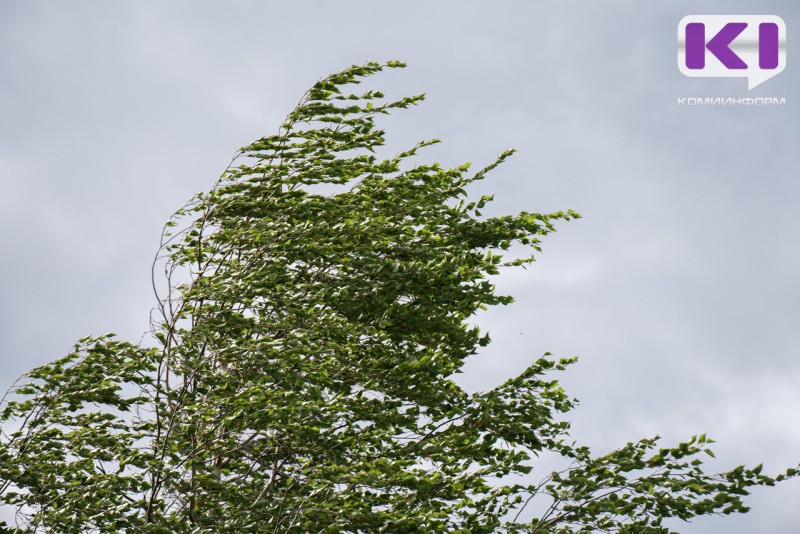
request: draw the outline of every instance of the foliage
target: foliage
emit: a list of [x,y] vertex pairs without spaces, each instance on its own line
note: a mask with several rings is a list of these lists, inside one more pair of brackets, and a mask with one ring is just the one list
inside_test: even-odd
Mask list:
[[[644,439],[598,458],[569,439],[565,416],[574,403],[550,375],[573,362],[544,355],[520,375],[487,392],[467,393],[452,380],[467,358],[490,340],[467,321],[478,310],[513,300],[497,294],[489,279],[504,267],[527,265],[534,256],[504,260],[503,252],[521,244],[538,253],[541,238],[554,230],[554,222],[579,217],[574,212],[483,217],[480,212],[492,197],[469,201],[465,189],[512,154],[506,151],[490,166],[471,175],[468,164],[449,169],[433,164],[410,165],[411,158],[434,139],[385,160],[375,155],[385,137],[374,121],[378,116],[419,103],[422,95],[388,102],[378,90],[352,95],[342,89],[384,69],[404,66],[394,62],[351,67],[314,84],[278,132],[242,148],[213,190],[197,196],[168,222],[156,265],[164,269],[167,292],[160,298],[152,329],[156,347],[144,348],[106,336],[81,340],[69,356],[31,371],[3,402],[0,450],[0,502],[16,509],[19,531],[186,532],[380,532],[666,532],[662,518],[747,511],[741,500],[751,485],[768,485],[798,472],[792,469],[774,479],[744,466],[716,476],[703,473],[700,458],[710,442],[703,435],[673,448],[657,449],[656,439]],[[537,482],[529,482],[533,459],[544,453],[560,455],[569,466]],[[339,186],[342,192],[326,195],[313,192],[319,184]]]

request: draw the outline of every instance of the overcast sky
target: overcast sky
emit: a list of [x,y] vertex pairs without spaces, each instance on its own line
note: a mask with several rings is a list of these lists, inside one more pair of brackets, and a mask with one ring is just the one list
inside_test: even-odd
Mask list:
[[[470,389],[486,389],[513,375],[544,351],[581,358],[561,379],[570,393],[582,400],[573,417],[573,437],[603,452],[637,438],[661,435],[666,445],[704,431],[717,440],[715,469],[762,462],[770,473],[800,462],[800,210],[798,76],[794,30],[800,31],[800,4],[788,1],[548,2],[298,2],[96,1],[52,2],[0,0],[0,381],[4,389],[25,370],[66,354],[77,338],[112,331],[133,342],[142,338],[154,300],[150,287],[150,265],[164,221],[194,193],[210,188],[237,148],[274,130],[308,86],[327,73],[370,60],[403,59],[410,67],[381,75],[377,82],[391,96],[427,92],[426,103],[385,122],[391,147],[405,148],[419,139],[442,138],[428,156],[445,164],[488,164],[505,147],[520,151],[473,192],[497,194],[492,213],[576,209],[585,218],[560,225],[531,269],[508,272],[496,281],[501,291],[515,295],[518,302],[476,318],[495,342],[468,364],[462,383]],[[749,92],[745,79],[687,78],[676,68],[677,24],[686,14],[776,14],[785,20],[789,37],[786,71]],[[800,480],[752,495],[750,514],[673,525],[687,533],[790,532],[800,524]],[[678,97],[786,97],[785,107],[692,107],[677,105]]]

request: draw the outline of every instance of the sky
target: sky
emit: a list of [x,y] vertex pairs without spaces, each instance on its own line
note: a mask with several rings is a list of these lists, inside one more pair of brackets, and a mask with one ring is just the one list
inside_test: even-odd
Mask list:
[[[194,194],[210,188],[237,148],[274,131],[307,88],[319,78],[352,64],[400,58],[409,68],[381,74],[375,81],[390,97],[426,92],[425,103],[386,120],[389,147],[405,148],[422,139],[441,138],[427,156],[444,164],[488,164],[505,148],[519,151],[470,193],[496,195],[488,214],[575,209],[584,218],[559,225],[531,269],[508,271],[495,280],[500,292],[513,295],[517,302],[475,317],[494,342],[468,362],[460,381],[467,389],[488,389],[519,372],[545,351],[581,359],[560,378],[568,392],[582,401],[572,416],[572,436],[602,453],[639,438],[660,435],[666,445],[704,432],[717,441],[709,470],[763,462],[771,474],[800,462],[800,216],[798,76],[794,30],[800,27],[800,5],[790,1],[675,1],[671,2],[509,1],[500,2],[232,1],[52,2],[0,0],[0,390],[30,368],[65,355],[81,336],[111,332],[136,343],[146,331],[154,301],[149,273],[163,223]],[[744,78],[689,78],[676,64],[678,23],[684,16],[708,14],[778,15],[785,21],[788,35],[786,70],[750,91]],[[800,479],[753,492],[750,514],[669,524],[684,533],[789,532],[800,523]],[[677,102],[685,97],[785,97],[783,106],[686,106]]]

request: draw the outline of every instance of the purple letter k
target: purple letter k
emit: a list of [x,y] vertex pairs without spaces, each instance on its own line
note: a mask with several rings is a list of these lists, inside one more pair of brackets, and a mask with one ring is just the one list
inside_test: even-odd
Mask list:
[[705,44],[705,27],[703,23],[690,23],[686,25],[686,66],[690,69],[701,69],[705,67],[705,51],[706,47],[727,69],[744,69],[748,68],[747,64],[728,47],[732,41],[747,27],[747,23],[732,23],[727,24],[713,37]]

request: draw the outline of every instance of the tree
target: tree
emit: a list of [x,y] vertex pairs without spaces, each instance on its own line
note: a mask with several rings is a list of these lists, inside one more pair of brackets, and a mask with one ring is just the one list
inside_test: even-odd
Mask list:
[[[388,102],[378,90],[350,95],[346,88],[383,69],[404,66],[391,62],[350,67],[313,85],[277,132],[242,148],[210,192],[198,195],[167,223],[153,274],[163,267],[166,282],[152,321],[153,347],[142,347],[106,336],[81,339],[68,356],[31,371],[9,392],[0,412],[4,427],[0,444],[0,503],[16,509],[19,531],[186,532],[415,532],[667,532],[662,518],[745,512],[742,497],[752,485],[770,485],[799,473],[793,468],[775,477],[741,466],[723,474],[705,474],[700,460],[711,442],[702,435],[671,448],[657,448],[657,439],[644,439],[599,457],[571,441],[565,415],[575,403],[550,376],[575,361],[543,355],[523,373],[488,391],[468,394],[451,379],[467,358],[489,343],[489,337],[465,322],[479,309],[513,301],[497,293],[488,278],[502,268],[529,265],[534,256],[503,260],[512,246],[526,245],[535,254],[557,221],[579,217],[574,211],[483,217],[480,212],[492,197],[470,201],[464,188],[482,178],[513,152],[505,152],[490,166],[471,174],[467,164],[449,170],[436,164],[410,165],[410,159],[435,139],[383,160],[375,154],[385,142],[376,117],[421,102],[423,95]],[[524,482],[535,458],[544,453],[560,455],[566,467],[537,482]],[[341,185],[342,192],[326,195],[313,192],[318,184]]]

